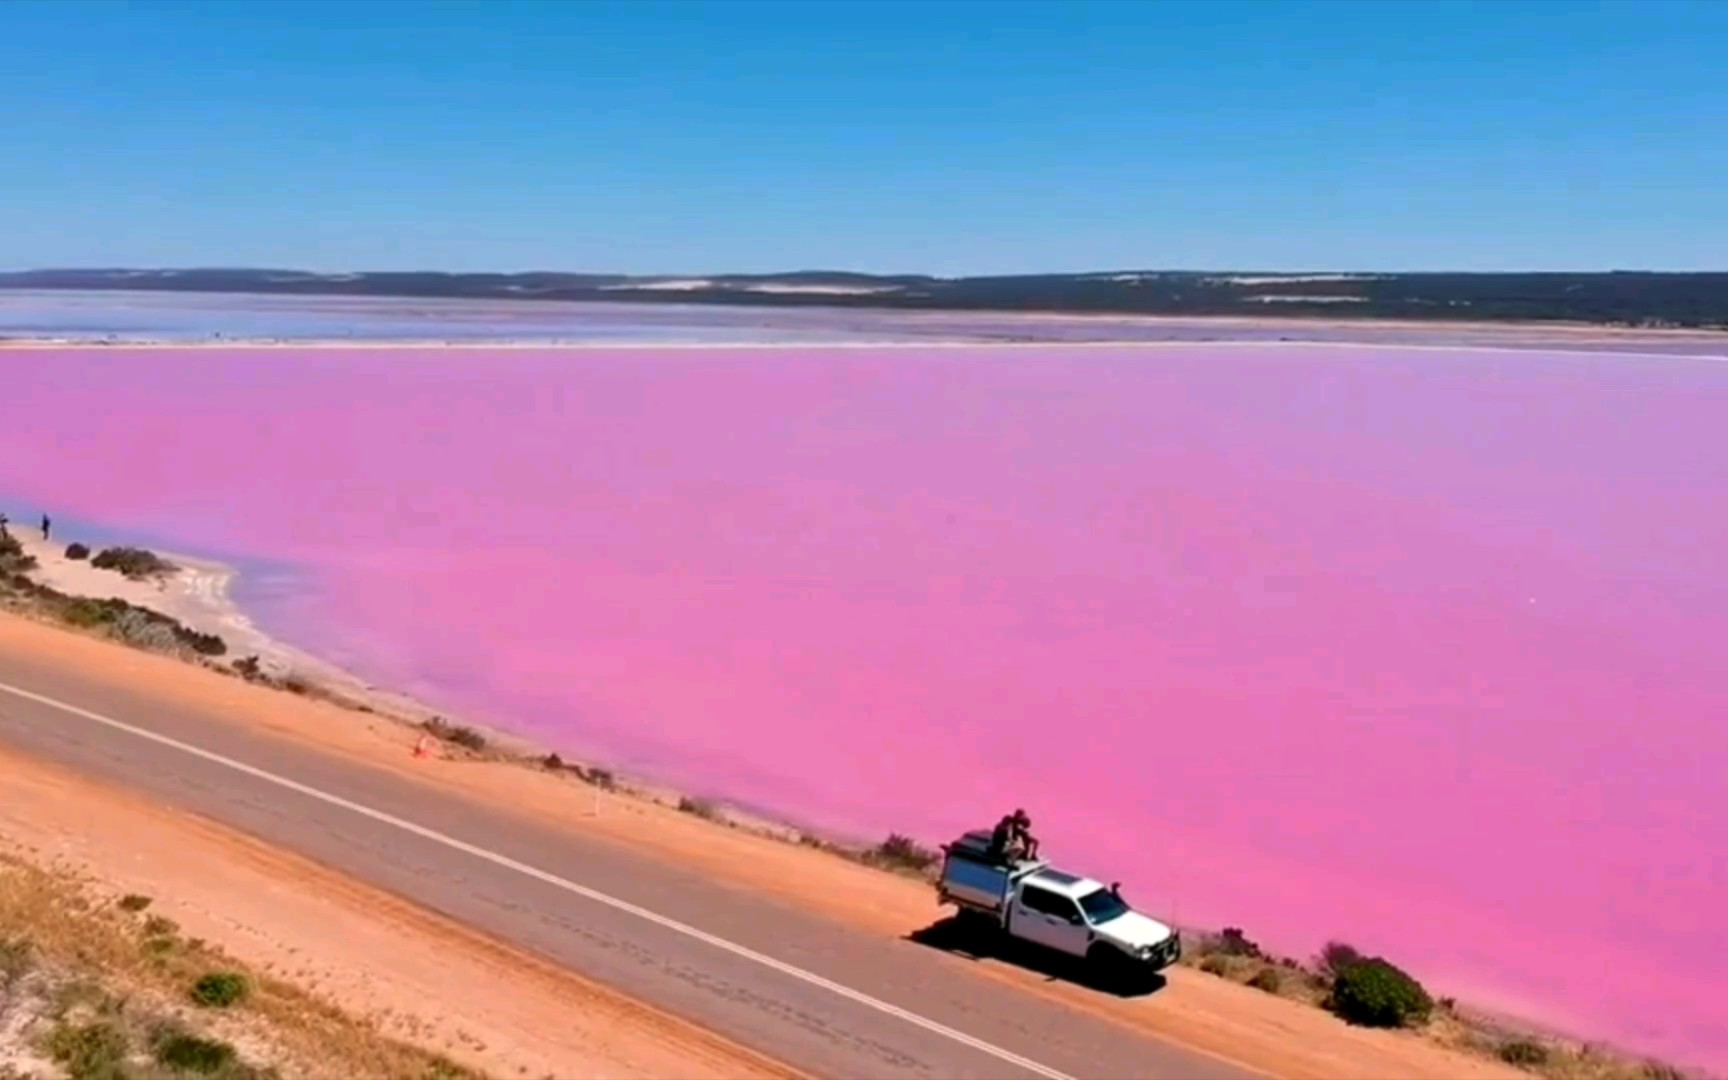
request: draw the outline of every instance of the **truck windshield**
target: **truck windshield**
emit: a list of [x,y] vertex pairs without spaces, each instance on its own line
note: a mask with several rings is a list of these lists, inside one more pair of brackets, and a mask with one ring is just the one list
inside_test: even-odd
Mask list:
[[1101,888],[1080,898],[1079,902],[1088,920],[1094,924],[1101,924],[1117,918],[1129,912],[1129,905],[1108,889]]

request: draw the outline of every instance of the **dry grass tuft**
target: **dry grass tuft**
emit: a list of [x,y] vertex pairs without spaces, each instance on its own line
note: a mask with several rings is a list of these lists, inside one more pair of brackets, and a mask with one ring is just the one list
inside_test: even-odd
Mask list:
[[[373,1020],[352,1016],[292,985],[251,970],[204,943],[182,939],[171,920],[143,915],[136,899],[98,900],[94,885],[68,871],[43,867],[0,853],[0,1001],[13,1002],[32,981],[40,1004],[34,1050],[69,1074],[113,1080],[199,1074],[234,1080],[260,1080],[278,1075],[274,1069],[248,1064],[252,1059],[269,1061],[285,1075],[338,1075],[347,1078],[477,1080],[479,1075],[442,1057],[387,1037]],[[236,978],[246,991],[239,996],[220,994],[230,1006],[216,1012],[191,1005],[195,987],[234,986]],[[0,1061],[0,1078],[12,1066]]]

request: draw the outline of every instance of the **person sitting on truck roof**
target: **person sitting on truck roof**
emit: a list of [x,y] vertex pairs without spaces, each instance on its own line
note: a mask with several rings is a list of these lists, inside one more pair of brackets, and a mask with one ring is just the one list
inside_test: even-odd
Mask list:
[[1010,847],[1015,837],[1017,819],[1015,814],[1011,813],[1003,816],[992,831],[988,854],[991,859],[1004,862],[1008,861]]
[[1013,817],[1012,831],[1009,845],[1011,854],[1017,852],[1016,857],[1020,859],[1037,859],[1039,842],[1030,832],[1031,820],[1024,809],[1017,809]]
[[1012,813],[1004,816],[998,823],[992,833],[989,854],[991,858],[1010,863],[1037,857],[1038,841],[1029,832],[1031,821],[1024,809],[1017,809]]

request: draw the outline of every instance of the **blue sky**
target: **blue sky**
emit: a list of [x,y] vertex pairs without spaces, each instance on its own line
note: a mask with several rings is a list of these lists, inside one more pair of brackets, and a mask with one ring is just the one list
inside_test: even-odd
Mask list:
[[265,265],[333,269],[578,269],[647,272],[836,268],[972,273],[1121,268],[1728,269],[1728,0],[1696,2],[1213,3],[678,3],[251,0],[235,2],[0,2],[0,267],[95,265]]

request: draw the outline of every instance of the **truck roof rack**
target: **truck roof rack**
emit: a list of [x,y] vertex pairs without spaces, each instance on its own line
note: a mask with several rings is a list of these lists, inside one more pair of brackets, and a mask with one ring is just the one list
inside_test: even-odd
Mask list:
[[955,841],[945,846],[944,850],[987,861],[993,833],[989,830],[972,830],[965,833]]
[[1048,863],[1043,860],[1012,860],[992,855],[992,830],[980,829],[966,832],[956,840],[942,847],[945,853],[988,865],[1005,867],[1017,871],[1029,870],[1047,867]]

